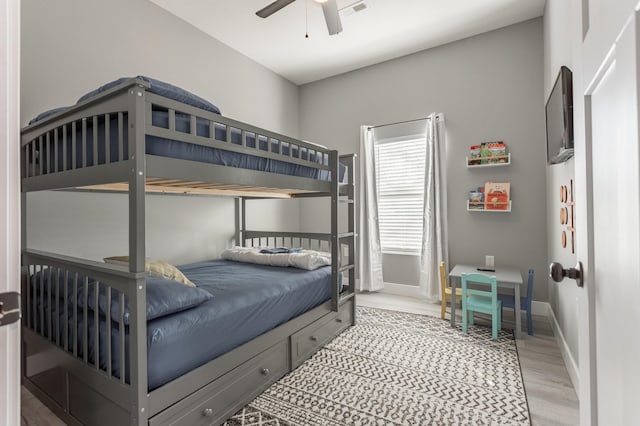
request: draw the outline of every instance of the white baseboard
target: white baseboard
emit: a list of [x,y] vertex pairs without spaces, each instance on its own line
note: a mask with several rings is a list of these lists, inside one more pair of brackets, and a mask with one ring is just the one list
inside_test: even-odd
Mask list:
[[549,303],[545,302],[532,301],[532,314],[535,315],[539,315],[544,316],[550,318],[550,316],[549,312],[551,309]]
[[552,329],[559,347],[569,375],[575,391],[576,395],[580,396],[579,387],[579,371],[578,366],[574,359],[553,311],[548,303],[548,316],[551,322]]
[[383,289],[379,292],[384,293],[397,295],[411,297],[421,299],[425,298],[420,294],[418,286],[408,285],[404,284],[390,283],[385,282]]
[[[427,299],[422,295],[420,294],[419,287],[417,286],[402,284],[385,282],[383,289],[380,290],[381,293],[391,294],[416,298],[421,299]],[[546,302],[542,302],[532,301],[532,313],[535,315],[542,315],[550,318],[550,305]]]

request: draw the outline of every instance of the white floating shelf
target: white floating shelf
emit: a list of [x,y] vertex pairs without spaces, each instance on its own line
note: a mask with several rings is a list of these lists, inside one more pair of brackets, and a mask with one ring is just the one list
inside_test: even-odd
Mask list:
[[[492,159],[492,160],[499,159],[506,159],[506,162],[495,163],[475,164],[469,164],[469,159],[467,156],[465,162],[467,168],[477,168],[496,167],[509,166],[511,162],[511,153],[509,153],[505,156],[489,157],[485,157],[484,159]],[[478,160],[477,158],[473,160]],[[479,159],[482,161],[483,159]]]
[[[510,199],[508,203],[507,209],[485,209],[484,206],[484,202],[480,203],[471,203],[468,199],[467,202],[467,211],[474,212],[481,212],[502,213],[511,212],[512,202]],[[471,205],[474,204],[478,206],[482,206],[484,208],[472,208]]]

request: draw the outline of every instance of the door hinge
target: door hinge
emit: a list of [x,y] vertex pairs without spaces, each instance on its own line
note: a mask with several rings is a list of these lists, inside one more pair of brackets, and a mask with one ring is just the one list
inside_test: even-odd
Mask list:
[[20,294],[16,292],[8,292],[6,293],[0,293],[0,327],[6,325],[13,323],[21,319],[20,300]]

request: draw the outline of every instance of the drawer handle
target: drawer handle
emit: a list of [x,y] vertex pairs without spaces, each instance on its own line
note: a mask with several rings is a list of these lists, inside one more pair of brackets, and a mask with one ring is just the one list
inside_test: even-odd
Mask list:
[[310,339],[315,342],[316,341],[318,341],[318,337],[316,336],[310,336]]
[[262,368],[261,373],[262,374],[266,376],[270,373],[270,370],[267,368]]
[[343,321],[343,319],[341,318],[336,318],[336,320],[338,323],[342,323]]
[[213,410],[211,408],[207,408],[203,410],[202,415],[205,417],[212,417],[213,415]]

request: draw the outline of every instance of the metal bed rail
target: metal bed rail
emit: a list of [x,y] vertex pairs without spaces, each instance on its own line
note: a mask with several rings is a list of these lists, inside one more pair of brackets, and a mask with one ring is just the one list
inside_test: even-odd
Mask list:
[[[130,273],[122,267],[34,250],[23,250],[23,325],[27,332],[26,339],[45,339],[59,349],[66,368],[77,373],[87,384],[125,409],[130,411],[135,405],[136,386],[144,385],[146,390],[147,371],[137,371],[133,362],[138,357],[146,358],[146,328],[140,330],[137,318],[141,317],[146,325],[146,312],[138,309],[138,302],[146,303],[145,273]],[[26,353],[25,378],[38,374],[37,356],[31,364]],[[136,344],[140,338],[144,344]]]

